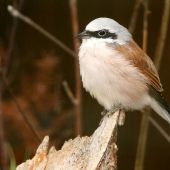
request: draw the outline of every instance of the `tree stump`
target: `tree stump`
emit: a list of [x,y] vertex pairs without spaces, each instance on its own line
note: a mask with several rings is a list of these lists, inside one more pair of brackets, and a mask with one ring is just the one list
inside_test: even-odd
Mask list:
[[119,118],[121,114],[119,110],[112,114],[106,115],[103,119],[100,126],[95,131],[92,136],[88,137],[87,136],[83,137],[76,137],[74,140],[70,139],[69,141],[65,142],[61,149],[57,151],[54,146],[48,151],[49,139],[47,135],[38,148],[35,156],[30,160],[28,160],[24,163],[20,164],[17,168],[17,170],[117,170],[117,153],[118,149],[116,144],[117,138],[117,134]]

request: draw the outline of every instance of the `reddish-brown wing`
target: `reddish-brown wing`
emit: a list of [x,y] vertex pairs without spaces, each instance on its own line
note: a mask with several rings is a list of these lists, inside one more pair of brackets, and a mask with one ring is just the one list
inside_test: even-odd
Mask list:
[[119,53],[123,53],[126,58],[146,76],[149,80],[149,85],[151,85],[156,90],[160,92],[164,91],[163,90],[162,85],[161,85],[159,77],[155,67],[152,61],[143,51],[132,39],[130,42],[128,42],[126,46],[124,45],[118,45],[114,46],[114,50],[118,51]]

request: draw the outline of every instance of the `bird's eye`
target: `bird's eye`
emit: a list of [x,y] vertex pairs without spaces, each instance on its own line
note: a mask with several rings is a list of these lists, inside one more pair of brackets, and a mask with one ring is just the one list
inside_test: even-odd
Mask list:
[[108,33],[107,32],[106,30],[102,30],[98,32],[98,35],[103,37],[104,36]]

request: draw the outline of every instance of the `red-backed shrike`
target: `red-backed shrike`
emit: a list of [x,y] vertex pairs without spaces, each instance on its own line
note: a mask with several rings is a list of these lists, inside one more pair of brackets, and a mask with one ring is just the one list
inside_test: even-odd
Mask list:
[[161,92],[163,91],[158,74],[154,65],[150,58],[144,52],[135,42],[130,34],[127,29],[113,20],[108,18],[98,18],[89,23],[86,27],[84,32],[80,33],[77,37],[83,40],[79,51],[80,75],[81,73],[84,88],[107,110],[110,110],[114,108],[121,108],[125,110],[139,110],[149,105],[153,110],[170,123],[170,109],[163,96]]

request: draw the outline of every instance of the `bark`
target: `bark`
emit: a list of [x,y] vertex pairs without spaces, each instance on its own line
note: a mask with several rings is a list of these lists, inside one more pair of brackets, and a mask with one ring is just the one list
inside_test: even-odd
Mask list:
[[117,170],[117,153],[118,149],[116,144],[117,138],[118,127],[119,117],[119,111],[117,111],[113,114],[109,115],[111,114],[105,116],[102,121],[100,125],[91,137],[86,137],[88,136],[82,137],[77,136],[74,140],[70,139],[69,141],[65,142],[61,150],[57,151],[53,145],[48,153],[49,138],[50,137],[46,136],[43,141],[38,148],[35,156],[30,160],[28,160],[17,167],[17,170]]

